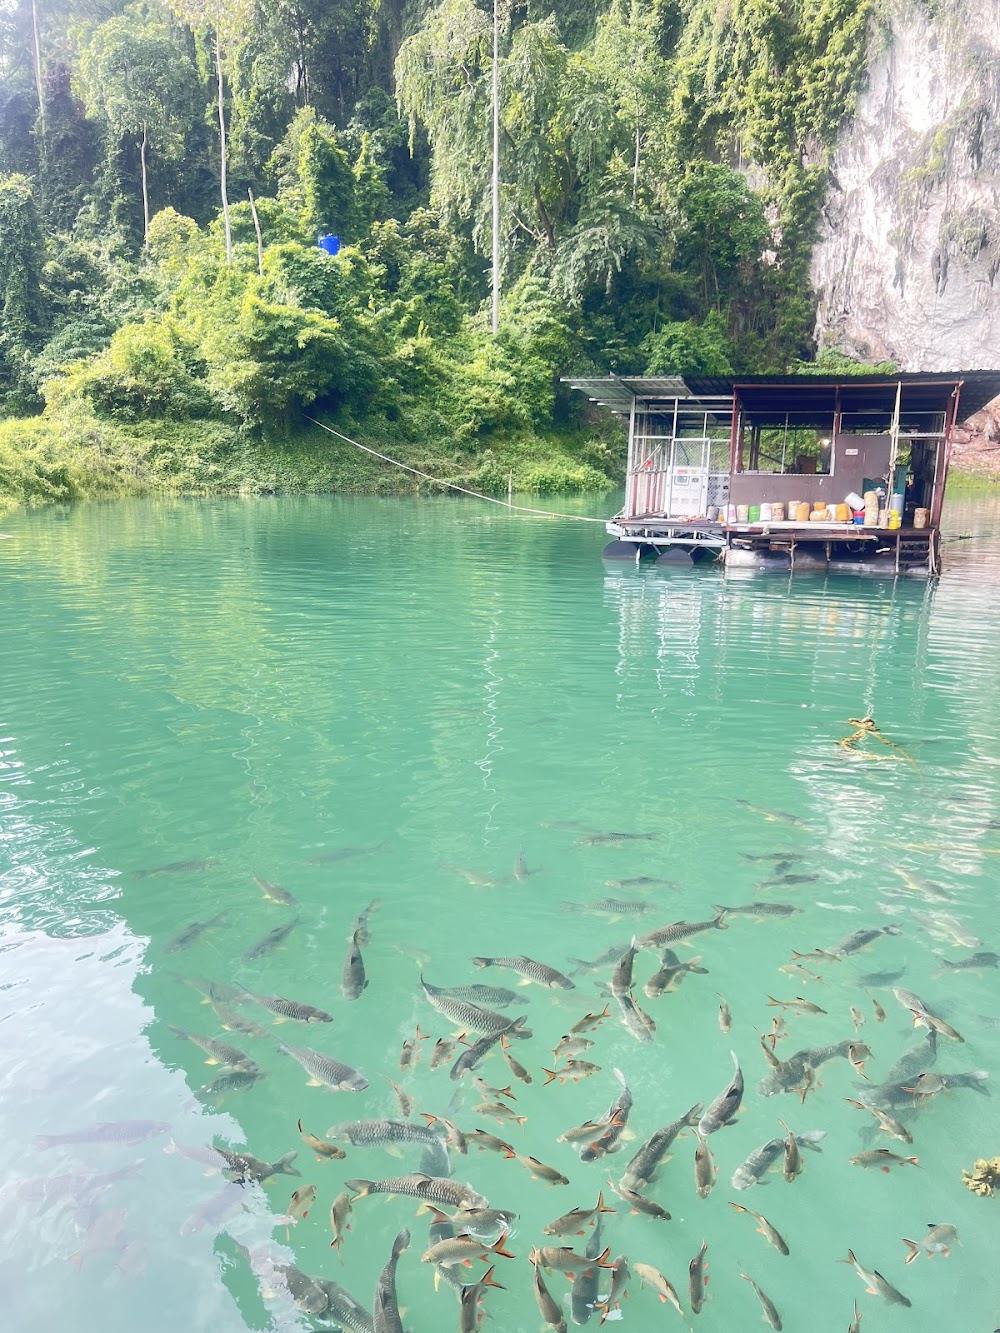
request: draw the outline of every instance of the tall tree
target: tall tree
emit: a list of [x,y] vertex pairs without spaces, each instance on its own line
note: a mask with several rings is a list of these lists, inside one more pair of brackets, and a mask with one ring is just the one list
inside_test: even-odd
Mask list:
[[124,13],[92,28],[80,43],[79,74],[90,111],[102,117],[110,134],[117,139],[133,138],[138,142],[145,244],[148,249],[150,216],[149,187],[149,155],[152,142],[163,155],[174,152],[181,145],[184,125],[181,114],[189,108],[187,95],[197,75],[176,29],[132,5]]
[[228,172],[229,168],[225,95],[225,76],[227,64],[234,60],[240,46],[249,34],[252,14],[252,0],[169,0],[173,11],[193,28],[208,28],[212,32],[216,82],[216,97],[220,142],[220,190],[223,216],[227,265],[232,263],[232,238],[228,189]]
[[41,293],[41,278],[45,252],[44,240],[30,180],[20,174],[0,178],[0,362],[5,370],[8,387],[24,397],[28,383],[27,370],[30,353],[42,339],[46,322],[44,304]]

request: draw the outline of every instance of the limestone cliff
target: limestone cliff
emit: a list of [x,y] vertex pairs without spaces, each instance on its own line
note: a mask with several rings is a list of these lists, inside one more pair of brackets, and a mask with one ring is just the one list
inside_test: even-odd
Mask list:
[[905,370],[1000,368],[1000,53],[1000,0],[890,0],[869,56],[869,77],[854,118],[845,127],[835,150],[830,190],[824,206],[811,272],[818,297],[817,338],[863,360],[892,360]]

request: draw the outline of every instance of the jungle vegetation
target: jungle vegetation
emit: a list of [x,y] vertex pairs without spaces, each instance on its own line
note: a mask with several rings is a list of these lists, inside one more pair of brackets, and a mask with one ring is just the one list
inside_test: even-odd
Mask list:
[[[778,371],[813,358],[809,255],[832,144],[862,85],[865,42],[876,20],[868,0],[500,0],[501,303],[498,333],[490,332],[492,2],[465,0],[0,0],[0,494],[28,499],[152,489],[386,488],[401,480],[308,423],[313,416],[439,474],[500,491],[514,468],[517,486],[545,491],[606,484],[618,465],[618,434],[588,417],[558,379],[563,373]],[[330,234],[340,241],[334,256],[317,243]]]

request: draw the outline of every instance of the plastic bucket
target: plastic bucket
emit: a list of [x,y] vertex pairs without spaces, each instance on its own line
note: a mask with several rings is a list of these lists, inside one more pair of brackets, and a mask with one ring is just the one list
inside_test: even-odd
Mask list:
[[808,522],[810,514],[810,506],[808,502],[797,502],[796,507],[795,518],[797,522]]
[[769,503],[763,502],[760,507],[760,518],[761,522],[771,522],[773,517],[773,512],[772,505]]
[[744,524],[749,521],[749,507],[746,505],[737,505],[737,523]]
[[781,522],[785,521],[785,506],[784,502],[773,502],[771,506],[771,519],[776,522]]
[[864,498],[853,491],[845,497],[845,502],[853,511],[862,510],[864,507]]
[[914,528],[926,528],[929,524],[929,510],[926,508],[917,508],[914,513],[913,524]]
[[760,521],[760,505],[750,505],[748,508],[748,522],[752,523],[756,523]]

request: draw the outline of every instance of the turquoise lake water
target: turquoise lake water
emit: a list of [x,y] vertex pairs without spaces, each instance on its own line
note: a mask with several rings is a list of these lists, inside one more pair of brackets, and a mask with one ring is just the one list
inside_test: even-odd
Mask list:
[[[337,1257],[327,1214],[346,1181],[416,1172],[421,1152],[345,1146],[345,1160],[316,1161],[297,1132],[399,1113],[388,1075],[415,1097],[414,1109],[489,1130],[569,1177],[551,1186],[494,1152],[450,1153],[452,1175],[518,1216],[485,1305],[499,1333],[540,1330],[527,1255],[549,1221],[606,1193],[610,1252],[659,1269],[678,1290],[688,1326],[709,1332],[762,1326],[752,1276],[792,1330],[848,1330],[857,1299],[866,1333],[953,1328],[989,1332],[1000,1325],[996,1251],[1000,1203],[964,1189],[961,1169],[1000,1153],[1000,971],[945,968],[1000,947],[1000,506],[987,500],[952,503],[943,579],[930,584],[602,566],[600,525],[512,518],[475,500],[263,499],[118,503],[7,516],[0,545],[0,1123],[7,1166],[0,1185],[0,1279],[10,1333],[335,1328],[296,1307],[274,1262],[343,1284],[367,1310],[397,1230],[413,1232],[397,1273],[405,1326],[419,1333],[459,1327],[456,1295],[424,1262],[428,1218],[411,1198],[360,1198]],[[575,990],[520,987],[514,971],[474,968],[471,957],[524,954],[567,972],[654,927],[760,900],[801,909],[781,919],[736,915],[676,950],[706,969],[657,999],[642,993],[660,955],[639,952],[634,996],[657,1024],[653,1044],[640,1044],[614,1016],[590,1034],[591,1077],[543,1086],[560,1034],[603,1003],[612,964],[574,974]],[[523,1124],[485,1119],[475,1086],[428,1065],[433,1040],[458,1032],[422,996],[419,972],[438,987],[486,983],[518,991],[534,1037],[512,1046],[534,1081],[511,1083]],[[844,1101],[872,1095],[844,1057],[821,1064],[813,1092],[761,1096],[771,998],[805,997],[825,1013],[787,1013],[776,1056],[855,1038],[852,1005],[863,1015],[870,1088],[911,1048],[904,1084],[926,1071],[945,1076],[937,1095],[904,1094],[893,1113],[910,1128],[909,1148]],[[734,1050],[747,1078],[737,1122],[708,1137],[719,1179],[705,1200],[694,1191],[694,1136],[680,1137],[648,1192],[673,1220],[636,1215],[609,1190],[645,1137],[727,1086]],[[269,1035],[227,1033],[190,978],[291,998],[329,1011],[332,1024],[279,1023],[257,1004],[237,1008]],[[300,1175],[231,1191],[229,1213],[198,1217],[226,1181],[185,1151],[215,1144],[273,1161],[294,1150]],[[791,1184],[778,1167],[744,1192],[729,1183],[740,1162],[783,1129],[827,1132]],[[635,1098],[622,1151],[587,1163],[558,1135],[609,1110],[619,1069]],[[267,1075],[244,1089],[203,1091],[223,1071],[173,1028],[234,1043]],[[364,1071],[370,1086],[358,1093],[315,1087],[278,1042],[312,1048]],[[682,1324],[634,1275],[615,1319],[638,1333]],[[343,999],[340,977],[353,920],[376,897],[363,954],[369,984],[356,1002]],[[965,1041],[940,1036],[934,1053],[891,987],[912,990]],[[104,1122],[155,1121],[140,1142],[45,1142]],[[902,1261],[932,1222],[954,1224],[961,1242],[949,1256]],[[907,1296],[909,1309],[872,1295],[844,1260],[849,1249]],[[690,1313],[687,1265],[706,1240],[710,1280],[701,1314]],[[836,744],[867,714],[896,746]],[[760,1211],[789,1243],[783,1257],[729,1201]],[[848,1160],[876,1147],[919,1159],[884,1172]],[[855,929],[896,930],[844,959],[828,954]],[[640,916],[567,910],[610,897],[640,901]],[[430,1035],[415,1070],[400,1072],[400,1049],[417,1027]],[[291,1191],[316,1186],[309,1216],[285,1229]],[[298,917],[275,950],[246,962],[253,941]],[[496,1087],[513,1077],[496,1051],[477,1072]],[[267,901],[254,876],[285,886],[298,907]],[[168,948],[185,927],[223,917],[184,948]],[[607,831],[656,835],[602,846],[587,839]],[[671,883],[617,889],[608,882],[644,876]],[[777,969],[818,949],[803,965],[822,980]],[[732,1031],[719,1029],[719,992],[732,1008]],[[551,1272],[546,1283],[562,1303],[570,1283]],[[579,513],[612,511],[608,498],[580,503]],[[756,888],[786,873],[806,881]]]

